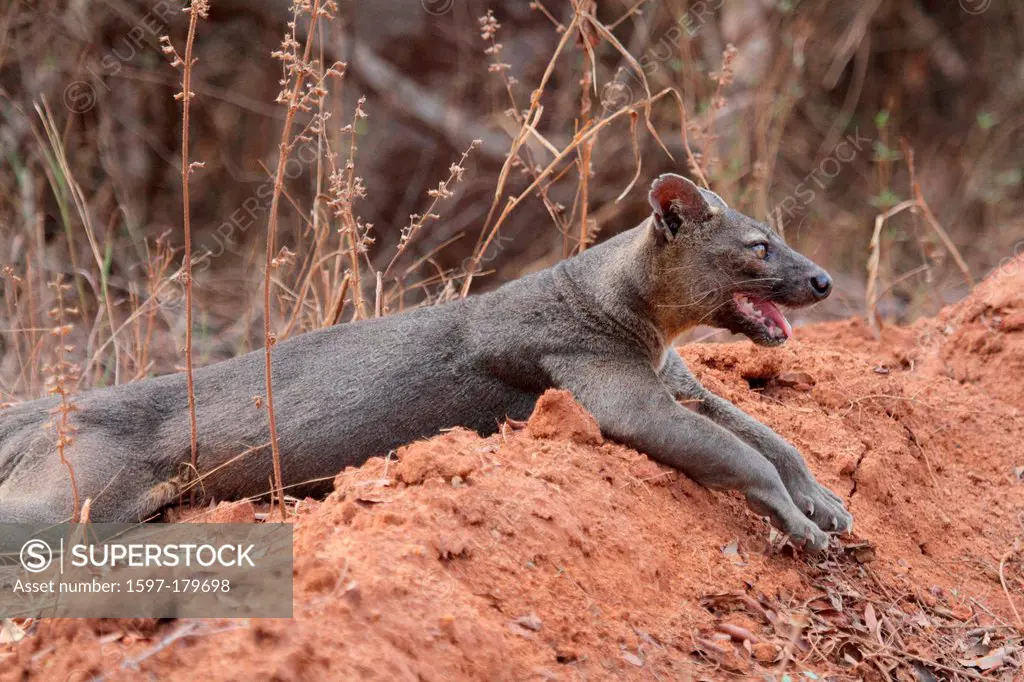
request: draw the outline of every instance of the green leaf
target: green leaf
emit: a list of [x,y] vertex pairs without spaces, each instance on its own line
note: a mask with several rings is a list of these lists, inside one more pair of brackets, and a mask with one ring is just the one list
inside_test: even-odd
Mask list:
[[879,209],[885,210],[901,202],[903,199],[887,188],[877,195],[871,198],[870,201],[871,205]]

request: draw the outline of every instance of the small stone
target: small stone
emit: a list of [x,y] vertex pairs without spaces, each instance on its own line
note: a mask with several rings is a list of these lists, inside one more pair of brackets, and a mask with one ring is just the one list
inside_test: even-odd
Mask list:
[[450,641],[457,642],[457,631],[456,624],[457,620],[455,616],[451,614],[444,614],[439,617],[439,628]]
[[752,656],[760,663],[765,664],[770,664],[775,662],[781,649],[777,645],[767,642],[762,642],[753,645],[751,649]]
[[779,375],[776,379],[776,383],[784,387],[788,387],[800,391],[810,391],[816,383],[815,377],[805,372],[786,372]]
[[542,620],[534,614],[518,618],[512,623],[518,626],[533,632],[539,632],[543,626]]
[[967,604],[950,604],[950,611],[953,617],[961,621],[969,621],[973,615],[973,610]]

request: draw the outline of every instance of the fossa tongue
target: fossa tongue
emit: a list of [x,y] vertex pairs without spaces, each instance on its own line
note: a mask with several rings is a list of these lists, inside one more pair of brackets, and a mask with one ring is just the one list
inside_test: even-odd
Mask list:
[[771,336],[788,338],[792,337],[792,326],[780,309],[772,302],[747,294],[736,294],[734,297],[738,308],[742,314],[766,327]]

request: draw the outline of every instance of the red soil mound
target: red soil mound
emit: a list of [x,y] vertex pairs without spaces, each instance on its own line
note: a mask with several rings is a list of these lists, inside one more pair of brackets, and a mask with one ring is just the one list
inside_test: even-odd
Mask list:
[[1014,260],[1005,262],[964,301],[943,311],[939,317],[935,335],[930,337],[938,341],[941,369],[950,377],[963,383],[981,383],[996,397],[1024,410],[1024,393],[1020,385],[1024,370],[1024,255]]
[[324,502],[303,501],[296,521],[295,620],[177,622],[59,621],[41,623],[21,642],[0,651],[0,680],[73,678],[260,679],[502,680],[743,678],[840,679],[1013,679],[1020,676],[1024,574],[1021,555],[1024,455],[1024,336],[1021,261],[1007,278],[986,282],[966,301],[908,329],[886,329],[877,341],[859,321],[809,327],[784,349],[764,350],[745,344],[688,346],[682,353],[704,383],[795,442],[819,478],[849,502],[856,528],[818,559],[796,554],[734,495],[710,492],[628,448],[601,440],[591,419],[565,394],[549,393],[525,430],[511,424],[487,440],[462,429],[404,448],[390,461],[376,459],[338,475],[335,492]]

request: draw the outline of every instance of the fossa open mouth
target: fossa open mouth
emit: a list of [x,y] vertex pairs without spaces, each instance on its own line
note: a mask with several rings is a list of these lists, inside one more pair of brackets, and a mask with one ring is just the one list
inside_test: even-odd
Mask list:
[[750,294],[736,293],[733,298],[737,310],[748,320],[761,326],[772,339],[787,340],[792,336],[793,329],[789,321],[775,303]]

